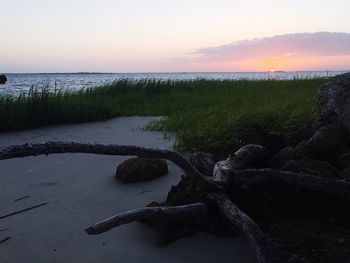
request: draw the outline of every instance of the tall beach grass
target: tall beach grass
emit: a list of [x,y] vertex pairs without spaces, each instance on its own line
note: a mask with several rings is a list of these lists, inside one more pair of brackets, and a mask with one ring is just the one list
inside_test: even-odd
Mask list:
[[162,121],[148,125],[148,128],[177,133],[177,141],[176,145],[179,149],[202,150],[215,152],[228,150],[235,145],[235,132],[242,126],[253,123],[265,130],[272,133],[287,133],[313,121],[316,102],[317,88],[327,80],[316,77],[313,79],[273,80],[208,80],[204,79],[176,81],[172,80],[165,81],[148,79],[134,81],[125,79],[116,81],[108,85],[75,91],[51,90],[47,87],[40,89],[33,89],[29,92],[15,96],[7,95],[0,95],[0,132],[39,127],[44,125],[85,122],[103,120],[118,116],[167,116]]

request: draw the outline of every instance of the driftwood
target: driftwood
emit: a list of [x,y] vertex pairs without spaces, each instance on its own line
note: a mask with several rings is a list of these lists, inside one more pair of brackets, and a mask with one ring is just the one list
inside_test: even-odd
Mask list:
[[1,219],[8,217],[24,212],[40,207],[45,205],[49,203],[48,202],[44,202],[46,203],[43,203],[33,206],[20,210],[4,215],[0,216],[0,220]]
[[26,199],[30,197],[28,194],[27,196],[25,196],[15,199],[14,202],[16,202]]
[[350,201],[350,182],[339,180],[328,179],[312,175],[302,174],[271,169],[246,169],[242,170],[236,170],[234,172],[235,184],[243,188],[256,187],[265,187],[263,186],[274,187],[287,186],[290,188],[300,189],[334,196],[342,198],[344,200]]
[[[258,225],[252,220],[231,201],[225,192],[225,188],[220,184],[214,181],[200,172],[178,152],[162,149],[152,149],[133,146],[110,145],[100,144],[88,144],[69,142],[48,142],[37,144],[28,144],[12,146],[0,150],[0,160],[22,157],[44,155],[62,153],[86,153],[108,155],[119,155],[123,156],[130,155],[135,155],[140,157],[155,158],[163,158],[172,161],[182,169],[188,177],[208,192],[208,198],[215,203],[222,213],[231,222],[248,235],[254,249],[257,261],[261,263],[275,262],[275,258],[272,253],[265,235]],[[95,231],[104,230],[108,231],[111,226],[130,222],[141,219],[143,215],[155,214],[155,210],[143,209],[137,211],[115,216],[99,223],[86,231],[92,233]]]
[[221,192],[213,192],[208,194],[208,199],[212,200],[217,206],[227,219],[239,228],[242,232],[246,234],[255,249],[255,255],[259,262],[275,262],[275,260],[267,237],[256,223],[247,215],[236,206],[231,200],[227,198],[227,195]]
[[287,186],[290,188],[300,189],[339,197],[350,202],[350,182],[342,180],[338,180],[323,178],[315,175],[303,174],[293,172],[276,170],[277,169],[234,169],[229,159],[217,163],[214,168],[213,175],[213,180],[221,185],[230,191],[234,191],[238,187],[245,189],[253,187],[273,187],[277,188],[281,186]]
[[148,218],[160,215],[183,217],[187,218],[204,216],[207,212],[207,205],[203,203],[198,203],[194,204],[186,205],[182,206],[164,207],[149,207],[141,208],[116,215],[95,224],[85,230],[89,235],[95,234],[99,234],[108,231],[113,228],[123,224],[127,224],[135,221],[148,219]]
[[178,152],[165,149],[155,149],[132,146],[128,146],[108,144],[88,144],[72,142],[45,142],[47,143],[16,145],[8,147],[4,149],[0,150],[0,160],[30,156],[46,155],[64,153],[85,153],[105,155],[132,156],[132,155],[140,157],[155,158],[161,158],[169,160],[173,162],[183,170],[187,176],[188,176],[205,188],[212,188],[216,189],[218,186],[209,179],[203,175],[189,162]]
[[0,244],[5,242],[9,240],[10,238],[11,237],[7,237],[5,238],[1,240],[0,239]]

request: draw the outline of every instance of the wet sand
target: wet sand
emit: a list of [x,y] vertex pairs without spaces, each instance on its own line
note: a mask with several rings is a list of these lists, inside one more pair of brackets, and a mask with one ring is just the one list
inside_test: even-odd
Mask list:
[[[23,263],[60,262],[174,262],[226,262],[251,263],[255,262],[252,249],[245,237],[222,238],[200,232],[193,237],[181,239],[165,247],[157,245],[157,233],[150,227],[137,223],[121,226],[101,235],[89,236],[83,230],[90,225],[114,214],[141,207],[150,202],[164,200],[170,187],[180,180],[181,170],[169,162],[169,174],[153,181],[124,185],[114,179],[115,167],[129,157],[102,156],[83,154],[62,154],[0,161],[0,216],[18,210],[45,202],[49,204],[0,220],[0,240],[10,235],[10,240],[0,244],[0,263],[19,262]],[[49,141],[71,141],[128,144],[149,147],[172,148],[173,140],[164,139],[162,133],[145,131],[140,129],[146,122],[156,118],[142,117],[128,117],[126,118],[116,118],[105,122],[47,127],[25,131],[0,134],[0,149],[8,145]],[[23,197],[27,198],[15,202],[15,200]]]

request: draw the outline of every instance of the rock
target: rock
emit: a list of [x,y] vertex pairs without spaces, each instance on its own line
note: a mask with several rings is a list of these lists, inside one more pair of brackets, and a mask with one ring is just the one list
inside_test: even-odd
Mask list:
[[266,131],[268,130],[260,124],[256,123],[245,123],[240,126],[235,132],[235,144],[238,148],[250,144],[254,144],[261,145],[266,147],[267,151],[275,154],[285,147],[285,137],[282,135]]
[[335,77],[320,87],[318,93],[318,112],[316,121],[319,127],[332,124],[340,125],[346,127],[350,132],[350,73],[346,73]]
[[212,154],[203,152],[197,152],[192,155],[190,161],[200,172],[207,176],[210,176],[210,178],[213,174],[213,170],[215,165],[218,161],[216,157]]
[[281,170],[294,172],[314,175],[325,178],[332,179],[343,179],[343,177],[338,169],[325,162],[317,160],[314,160],[306,158],[307,159],[299,160],[293,160],[289,161],[283,166]]
[[4,75],[0,75],[0,84],[5,84],[7,80],[7,77]]
[[276,155],[271,161],[271,165],[275,167],[279,167],[283,165],[286,161],[291,160],[301,160],[307,158],[324,161],[328,162],[337,166],[339,162],[337,157],[343,152],[347,151],[347,146],[343,143],[346,139],[347,135],[347,131],[343,128],[339,126],[334,125],[330,125],[321,128],[317,130],[313,136],[308,140],[301,142],[297,146],[293,147],[289,146],[285,148]]
[[286,142],[286,146],[295,146],[301,142],[309,139],[314,135],[315,131],[315,129],[310,125],[308,124],[300,128],[295,131],[291,132],[288,134],[287,135]]
[[350,233],[349,229],[334,225],[320,222],[315,220],[297,219],[285,219],[285,220],[277,222],[270,227],[268,233],[274,242],[275,245],[273,249],[274,253],[278,259],[277,262],[290,263],[345,263],[350,262]]
[[125,161],[117,167],[116,174],[116,179],[123,183],[129,183],[143,181],[151,180],[162,176],[168,173],[168,169],[166,161],[162,159],[155,159],[143,158],[135,157],[137,158],[132,158]]

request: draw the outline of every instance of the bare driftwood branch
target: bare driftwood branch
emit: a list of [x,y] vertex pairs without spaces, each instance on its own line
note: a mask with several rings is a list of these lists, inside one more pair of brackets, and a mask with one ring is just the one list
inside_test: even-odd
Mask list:
[[232,202],[230,200],[226,194],[221,192],[212,192],[207,195],[208,199],[212,200],[217,206],[228,220],[240,229],[243,233],[247,235],[255,251],[256,260],[260,263],[271,263],[275,262],[275,258],[271,250],[268,239],[258,225],[247,215],[242,211]]
[[201,185],[206,188],[219,188],[219,186],[202,174],[178,152],[165,149],[155,149],[132,146],[127,146],[111,144],[95,144],[87,143],[65,142],[46,142],[47,143],[17,145],[11,146],[0,150],[0,160],[30,156],[45,155],[63,153],[85,153],[106,155],[133,156],[152,158],[161,158],[169,160],[173,162],[181,168],[185,173],[189,177]]
[[25,199],[31,197],[28,195],[26,196],[25,196],[15,199],[14,202],[17,202]]
[[0,219],[2,219],[8,217],[24,212],[40,207],[45,205],[49,203],[48,202],[44,202],[46,203],[43,203],[33,206],[20,210],[14,212],[1,216],[0,215]]
[[[201,173],[188,161],[179,153],[174,151],[163,149],[152,149],[134,146],[109,145],[101,144],[89,144],[69,142],[46,142],[48,143],[16,145],[0,150],[0,160],[22,157],[63,153],[86,153],[106,155],[117,155],[124,156],[131,155],[150,158],[162,158],[167,159],[173,162],[181,168],[189,178],[194,181],[207,190],[215,190],[219,192],[209,191],[208,198],[214,201],[214,202],[228,219],[231,222],[241,229],[243,233],[247,234],[256,252],[256,257],[259,263],[265,263],[276,262],[272,253],[267,239],[262,231],[255,222],[251,219],[234,204],[230,200],[225,192],[225,188],[219,183],[212,180]],[[206,204],[199,203],[188,206],[176,207],[167,207],[143,208],[112,217],[96,224],[85,230],[89,234],[96,234],[104,232],[116,226],[151,217],[157,214],[164,213],[171,215],[183,215],[192,216],[207,213]]]
[[339,180],[328,179],[312,175],[296,173],[292,172],[282,171],[271,169],[246,169],[242,170],[234,170],[234,180],[237,185],[244,188],[248,188],[253,186],[264,187],[274,187],[287,186],[290,188],[304,189],[304,190],[317,192],[330,195],[336,196],[350,201],[350,183],[345,181]]
[[182,217],[188,218],[195,217],[204,216],[207,212],[207,205],[203,203],[197,203],[193,204],[179,206],[157,207],[147,207],[134,210],[113,216],[109,218],[95,224],[85,230],[89,235],[95,234],[99,234],[108,231],[113,228],[123,224],[127,224],[135,221],[147,219],[158,215],[162,215]]

